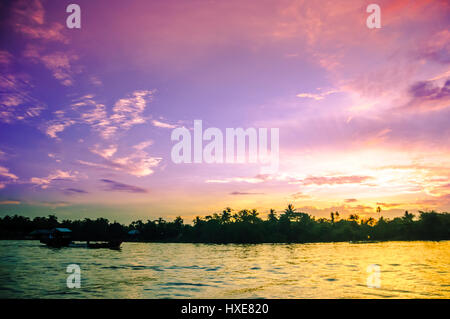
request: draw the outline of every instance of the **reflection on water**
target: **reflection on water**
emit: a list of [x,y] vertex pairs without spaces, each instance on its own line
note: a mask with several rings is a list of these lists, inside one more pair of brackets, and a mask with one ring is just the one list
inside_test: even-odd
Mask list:
[[[450,242],[408,242],[356,243],[278,244],[238,245],[174,244],[144,243],[124,243],[121,250],[71,248],[53,249],[42,246],[38,241],[0,241],[0,298],[7,298],[450,298]],[[70,264],[78,264],[81,268],[81,289],[68,289],[66,285],[66,267]],[[367,288],[367,265],[378,264],[381,268],[381,288]]]

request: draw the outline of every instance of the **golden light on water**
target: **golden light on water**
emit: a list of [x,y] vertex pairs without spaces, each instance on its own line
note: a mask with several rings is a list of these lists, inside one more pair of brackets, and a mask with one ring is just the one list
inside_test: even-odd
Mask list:
[[[299,298],[450,298],[450,241],[422,242],[339,243],[232,245],[129,243],[124,243],[121,251],[101,250],[65,249],[56,251],[41,247],[36,242],[24,241],[0,241],[1,262],[0,283],[6,290],[0,291],[0,297],[79,298]],[[65,286],[65,268],[68,260],[82,265],[82,289],[69,292]],[[371,265],[378,265],[380,270],[380,288],[367,287],[368,277],[367,267]],[[22,280],[31,271],[33,275],[32,280]],[[9,291],[6,296],[3,291]]]

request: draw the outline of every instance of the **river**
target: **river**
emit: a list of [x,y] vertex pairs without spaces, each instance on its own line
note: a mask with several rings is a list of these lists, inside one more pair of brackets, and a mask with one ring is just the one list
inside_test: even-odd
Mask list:
[[[123,243],[120,250],[76,248],[51,249],[35,241],[22,241],[2,240],[0,244],[0,298],[7,298],[450,298],[450,241],[432,242],[420,242],[340,243],[228,245],[160,243]],[[81,288],[67,288],[67,267],[70,263],[80,266]]]

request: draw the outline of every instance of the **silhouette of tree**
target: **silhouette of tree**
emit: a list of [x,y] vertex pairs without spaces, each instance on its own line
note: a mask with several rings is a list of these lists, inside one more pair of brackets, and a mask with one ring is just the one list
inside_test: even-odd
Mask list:
[[268,216],[268,221],[273,222],[277,222],[278,220],[276,213],[277,212],[273,209],[270,209]]
[[[185,225],[180,215],[172,221],[166,221],[162,218],[152,221],[148,219],[145,223],[141,220],[133,221],[127,226],[115,222],[111,223],[105,218],[77,220],[64,220],[60,222],[53,214],[47,217],[36,217],[32,220],[26,217],[16,215],[0,217],[0,239],[25,239],[33,230],[51,229],[55,227],[67,227],[73,231],[74,240],[109,240],[113,239],[146,241],[179,242],[232,243],[289,242],[304,243],[302,242],[373,240],[450,240],[450,213],[438,213],[434,211],[426,212],[420,211],[418,219],[407,211],[403,216],[392,219],[381,217],[377,220],[372,217],[362,219],[356,214],[351,214],[348,219],[339,220],[339,212],[330,213],[331,219],[322,218],[316,219],[305,213],[296,211],[291,203],[278,218],[274,209],[270,209],[267,220],[262,221],[256,209],[249,210],[243,209],[232,215],[232,209],[228,207],[220,214],[215,213],[204,218],[197,216],[193,221],[193,225]],[[139,235],[131,238],[127,235],[130,230],[139,230]]]

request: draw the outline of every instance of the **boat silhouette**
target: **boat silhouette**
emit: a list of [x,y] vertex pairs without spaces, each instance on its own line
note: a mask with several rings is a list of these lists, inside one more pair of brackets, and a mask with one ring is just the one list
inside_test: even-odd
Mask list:
[[100,241],[93,242],[89,241],[83,242],[76,242],[72,241],[71,235],[72,231],[67,228],[54,228],[48,232],[45,236],[40,236],[40,242],[45,244],[50,247],[57,248],[63,247],[82,248],[91,248],[96,249],[100,248],[119,249],[123,241],[118,240]]

